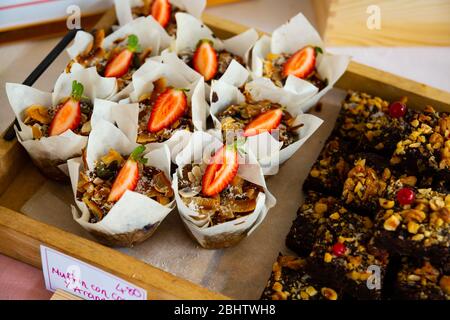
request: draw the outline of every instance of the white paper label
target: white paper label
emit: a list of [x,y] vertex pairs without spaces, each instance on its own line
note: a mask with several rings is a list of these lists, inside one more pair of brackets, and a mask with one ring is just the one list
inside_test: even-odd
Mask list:
[[42,266],[46,287],[48,290],[53,292],[60,289],[87,300],[147,300],[147,292],[143,289],[136,286],[113,275],[79,260],[66,255],[55,250],[42,245],[40,246],[41,252]]

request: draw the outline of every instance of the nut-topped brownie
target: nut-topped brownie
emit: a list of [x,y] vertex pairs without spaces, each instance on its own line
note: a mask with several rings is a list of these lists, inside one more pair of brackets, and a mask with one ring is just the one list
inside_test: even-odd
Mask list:
[[316,192],[310,191],[307,195],[305,202],[298,210],[297,216],[292,225],[289,233],[286,239],[286,246],[301,256],[306,256],[310,254],[316,238],[317,231],[321,225],[340,215],[347,214],[347,210],[340,203],[339,199],[321,194]]
[[434,266],[427,260],[416,260],[408,258],[403,258],[401,268],[397,275],[395,286],[395,298],[410,300],[450,300],[450,275],[445,273],[440,269]]
[[[375,247],[372,240],[372,223],[369,218],[348,212],[344,214],[333,214],[327,223],[322,224],[319,229],[313,249],[307,260],[307,270],[313,277],[330,284],[332,286],[341,288],[348,294],[357,299],[380,299],[385,272],[388,262],[388,253]],[[370,277],[374,274],[372,269],[378,269],[380,278]],[[375,284],[369,289],[368,283]],[[379,286],[374,283],[374,279],[378,281]]]
[[398,142],[390,160],[391,164],[414,172],[419,172],[423,174],[431,173],[437,175],[434,181],[450,187],[450,114],[437,111],[428,105],[423,112],[419,112],[415,114],[409,119],[410,129],[406,135]]
[[273,265],[271,276],[263,292],[261,299],[264,300],[336,300],[341,299],[341,293],[331,288],[319,285],[305,272],[304,268],[305,264],[305,260],[291,256],[284,256],[280,254],[277,260]]
[[395,191],[404,186],[416,187],[417,183],[417,177],[413,176],[401,175],[397,172],[389,168],[385,159],[375,154],[364,153],[356,155],[356,160],[353,166],[347,174],[347,178],[344,183],[342,194],[342,198],[345,207],[360,214],[374,217],[380,208],[384,205],[380,199],[390,199],[395,197]]
[[383,165],[383,161],[372,155],[358,155],[354,165],[347,174],[347,178],[343,184],[342,199],[347,207],[352,209],[364,215],[370,216],[376,213],[378,206],[378,198],[383,197],[386,193],[387,186],[392,176],[391,170]]
[[409,125],[405,119],[409,118],[412,111],[407,109],[405,104],[406,100],[391,103],[378,97],[374,97],[365,93],[354,92],[350,91],[344,100],[334,133],[352,144],[353,147],[360,151],[369,152],[374,152],[382,154],[389,154],[393,152],[396,146],[396,141],[400,140],[403,135],[407,130]]
[[382,210],[378,213],[375,221],[376,227],[375,235],[376,243],[390,251],[398,253],[402,255],[420,257],[426,257],[430,258],[432,262],[442,266],[446,271],[450,270],[450,194],[445,194],[434,191],[431,189],[417,189],[403,188],[397,191],[395,203],[388,208]]
[[350,166],[353,162],[353,155],[349,154],[348,144],[335,135],[327,141],[318,158],[314,164],[307,178],[304,183],[303,188],[305,191],[312,190],[339,197],[342,192],[342,188],[343,184],[346,179]]

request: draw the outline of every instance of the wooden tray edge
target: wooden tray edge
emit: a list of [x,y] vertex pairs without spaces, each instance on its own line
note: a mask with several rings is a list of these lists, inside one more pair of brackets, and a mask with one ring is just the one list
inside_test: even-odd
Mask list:
[[39,222],[7,208],[0,206],[0,253],[1,253],[41,269],[40,245],[42,244],[102,269],[147,290],[149,300],[162,299],[180,299],[225,300],[230,298],[209,290],[138,260],[111,248],[106,247],[94,242],[61,230],[55,227]]

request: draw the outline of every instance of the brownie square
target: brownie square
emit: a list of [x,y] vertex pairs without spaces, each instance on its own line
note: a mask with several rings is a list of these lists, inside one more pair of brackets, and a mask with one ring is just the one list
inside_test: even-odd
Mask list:
[[373,154],[359,154],[357,157],[353,167],[349,171],[343,186],[342,199],[346,207],[360,214],[373,217],[378,210],[379,202],[379,197],[386,197],[387,187],[392,178],[392,173],[384,159]]
[[391,164],[406,170],[417,173],[437,173],[446,181],[450,184],[450,114],[437,112],[431,106],[427,106],[424,111],[415,113],[409,120],[410,127],[406,134],[397,142],[396,147],[391,158]]
[[404,257],[394,285],[394,298],[398,299],[413,300],[450,300],[450,275],[445,273],[440,269],[433,265],[427,260],[417,260]]
[[374,235],[376,244],[390,251],[401,255],[417,257],[426,257],[430,259],[432,263],[441,267],[446,271],[450,270],[450,194],[445,194],[437,192],[431,189],[419,189],[415,191],[415,199],[411,204],[401,205],[396,201],[392,201],[381,210],[377,215],[375,221],[375,231]]
[[341,195],[343,183],[345,180],[351,164],[353,163],[353,156],[349,154],[348,144],[344,142],[338,136],[333,136],[327,141],[318,158],[314,164],[307,178],[304,183],[303,188],[306,191],[312,190],[330,195],[339,196]]
[[305,260],[291,256],[284,256],[280,254],[277,260],[273,265],[272,272],[270,277],[261,297],[262,300],[336,300],[341,299],[341,292],[325,286],[321,286],[310,277],[304,270]]
[[373,218],[380,209],[382,202],[386,199],[394,199],[398,190],[404,187],[416,187],[418,183],[418,178],[413,175],[401,175],[396,171],[392,170],[385,159],[378,155],[369,153],[356,154],[356,160],[354,165],[347,174],[347,178],[344,183],[342,197],[343,205],[350,210],[360,214]]
[[286,246],[301,256],[308,256],[312,249],[316,236],[316,234],[320,226],[329,220],[330,215],[339,215],[346,214],[347,210],[342,206],[339,199],[311,191],[306,196],[305,202],[298,210],[296,219],[294,220],[289,233],[286,239]]
[[[333,287],[340,288],[349,295],[356,299],[381,299],[383,283],[389,256],[387,252],[374,246],[372,239],[372,224],[369,218],[348,212],[345,214],[339,215],[335,215],[326,223],[320,226],[313,249],[310,255],[307,259],[307,270],[311,276],[321,281],[328,283]],[[367,284],[374,284],[372,275],[375,268],[379,272],[378,285],[373,287]]]
[[409,124],[407,120],[414,111],[407,109],[407,113],[404,117],[396,118],[389,116],[389,102],[378,97],[374,97],[365,93],[356,92],[350,91],[343,103],[337,122],[335,133],[345,140],[351,142],[353,149],[362,152],[369,152],[378,153],[382,155],[392,154],[396,147],[396,143],[404,134],[409,129]]

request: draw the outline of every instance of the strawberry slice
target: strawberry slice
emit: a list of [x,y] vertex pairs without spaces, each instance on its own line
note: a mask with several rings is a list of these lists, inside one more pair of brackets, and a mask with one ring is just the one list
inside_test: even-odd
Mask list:
[[75,130],[79,126],[81,119],[81,110],[80,101],[82,97],[84,89],[83,85],[75,80],[72,83],[72,92],[70,98],[59,108],[54,117],[49,127],[49,131],[48,132],[49,136],[54,136],[59,135],[69,130]]
[[316,50],[313,46],[308,46],[298,51],[284,64],[283,71],[283,76],[288,77],[289,75],[293,75],[299,78],[304,79],[306,78],[314,71],[316,63]]
[[236,175],[239,167],[237,150],[235,146],[232,147],[228,146],[224,146],[218,150],[212,158],[210,163],[207,167],[202,180],[202,193],[207,196],[215,196],[227,187],[232,181]]
[[283,115],[282,109],[273,109],[261,114],[252,121],[247,125],[244,131],[244,136],[248,137],[251,136],[257,135],[261,133],[275,129],[279,126]]
[[178,120],[188,109],[187,102],[187,98],[184,90],[180,89],[168,88],[163,93],[159,95],[152,109],[151,115],[147,126],[147,130],[152,133],[156,133],[163,129],[168,127]]
[[168,0],[155,0],[152,6],[151,14],[160,25],[164,28],[167,26],[170,20],[171,14],[171,5]]
[[136,187],[139,179],[139,162],[146,164],[145,163],[147,159],[141,157],[145,150],[145,146],[139,146],[133,151],[119,172],[114,182],[108,197],[108,202],[115,202],[119,200],[127,190],[133,191]]
[[194,54],[193,61],[193,65],[194,69],[204,77],[205,81],[208,81],[214,78],[218,70],[218,57],[213,45],[213,42],[209,40],[200,40],[200,41]]
[[136,35],[130,35],[128,38],[128,46],[112,59],[108,63],[105,69],[104,76],[109,77],[119,78],[127,73],[133,61],[134,53],[141,51],[138,38]]

